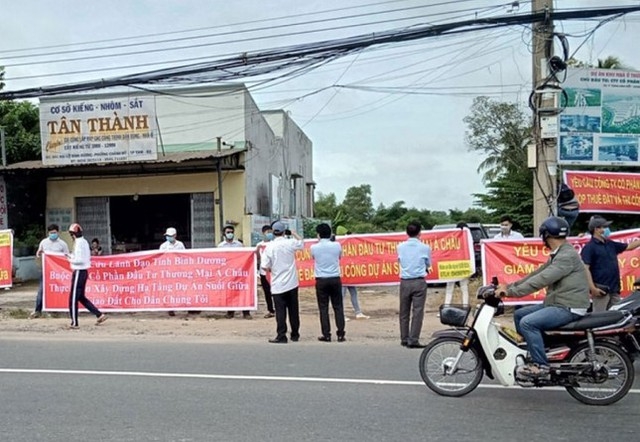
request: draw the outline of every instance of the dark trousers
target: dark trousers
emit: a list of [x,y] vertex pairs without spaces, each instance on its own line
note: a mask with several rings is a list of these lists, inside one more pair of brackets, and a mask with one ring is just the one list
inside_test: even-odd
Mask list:
[[416,279],[401,280],[400,285],[400,299],[399,312],[400,332],[401,342],[405,343],[409,345],[418,344],[422,327],[424,316],[424,309],[426,298],[427,285],[424,278]]
[[315,287],[320,319],[322,337],[331,338],[331,330],[329,314],[329,302],[332,305],[336,324],[336,333],[339,338],[345,336],[345,320],[343,306],[342,288],[340,276],[332,278],[316,278]]
[[69,312],[72,326],[78,326],[78,303],[82,304],[86,309],[97,317],[100,317],[102,313],[95,307],[91,301],[86,298],[85,293],[85,289],[88,276],[87,270],[74,270],[72,275],[71,288],[69,296]]
[[278,294],[272,294],[275,307],[275,312],[277,327],[277,334],[276,339],[283,340],[287,338],[287,312],[289,316],[289,321],[291,328],[291,338],[299,338],[299,329],[300,325],[298,293],[298,286],[297,288]]
[[262,288],[264,292],[265,301],[267,306],[268,311],[271,313],[275,313],[273,302],[271,291],[271,287],[267,277],[264,275],[260,274],[260,279]]

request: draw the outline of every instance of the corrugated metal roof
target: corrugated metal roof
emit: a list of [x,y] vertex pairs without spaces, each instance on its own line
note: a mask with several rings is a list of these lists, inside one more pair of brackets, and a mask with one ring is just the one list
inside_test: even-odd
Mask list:
[[150,164],[173,163],[180,163],[188,161],[214,159],[228,157],[240,153],[245,152],[247,148],[238,149],[234,148],[221,150],[205,151],[171,152],[164,155],[159,155],[157,160],[141,161],[128,161],[104,163],[91,163],[67,165],[45,165],[40,161],[28,161],[12,164],[5,167],[0,167],[0,170],[24,170],[47,169],[83,167],[100,167],[116,165]]

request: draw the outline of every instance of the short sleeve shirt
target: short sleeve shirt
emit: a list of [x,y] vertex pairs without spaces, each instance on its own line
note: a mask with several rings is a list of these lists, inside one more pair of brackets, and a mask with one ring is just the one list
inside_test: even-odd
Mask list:
[[623,252],[627,249],[627,244],[621,242],[609,240],[602,241],[592,237],[582,250],[581,257],[584,263],[589,266],[592,277],[594,283],[608,286],[611,293],[620,293],[620,273],[617,255]]

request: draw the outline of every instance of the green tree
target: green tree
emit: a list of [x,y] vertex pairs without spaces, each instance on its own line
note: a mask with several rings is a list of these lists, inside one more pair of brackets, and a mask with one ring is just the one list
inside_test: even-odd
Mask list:
[[[28,237],[32,237],[34,232],[39,231],[40,235],[44,235],[44,210],[46,202],[46,177],[37,170],[24,172],[17,175],[5,174],[9,226],[15,230],[17,241],[23,241]],[[0,101],[0,126],[5,130],[5,143],[7,164],[32,160],[37,160],[41,158],[41,151],[38,108],[29,102]],[[4,71],[0,67],[0,89],[3,88]]]
[[485,184],[493,181],[506,172],[520,170],[526,166],[527,153],[526,147],[531,138],[531,120],[517,104],[497,101],[482,96],[474,99],[470,113],[463,121],[467,124],[468,130],[465,134],[466,142],[470,151],[475,151],[484,154],[485,158],[478,167],[478,172],[483,174],[483,180]]
[[[477,97],[474,101],[470,113],[464,120],[467,125],[466,141],[470,150],[484,154],[485,158],[478,167],[478,172],[484,172],[483,181],[488,189],[488,194],[474,194],[481,207],[490,211],[489,215],[496,217],[505,214],[510,214],[524,233],[532,232],[533,194],[533,176],[527,165],[527,146],[531,140],[532,129],[530,119],[517,104],[496,101],[486,97]],[[480,214],[475,214],[480,218]]]
[[[371,221],[375,212],[373,205],[371,195],[372,193],[370,184],[361,184],[363,185],[350,187],[346,192],[345,197],[341,205],[341,208],[345,215],[347,223],[356,224],[363,224],[371,223]],[[351,230],[355,232],[354,228]]]

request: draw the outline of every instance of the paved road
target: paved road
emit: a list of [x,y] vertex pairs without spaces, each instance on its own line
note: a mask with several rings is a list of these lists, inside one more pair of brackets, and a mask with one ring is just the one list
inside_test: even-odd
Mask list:
[[179,342],[49,341],[23,340],[0,340],[0,441],[35,441],[256,441],[260,440],[305,441],[402,441],[508,441],[556,440],[569,441],[609,440],[614,435],[619,440],[636,440],[637,423],[640,417],[640,393],[637,382],[633,393],[614,406],[591,407],[580,404],[563,391],[508,389],[487,384],[462,399],[441,398],[427,390],[420,380],[417,365],[420,350],[409,350],[391,344],[303,343],[280,346],[258,343],[244,344],[203,344]]

